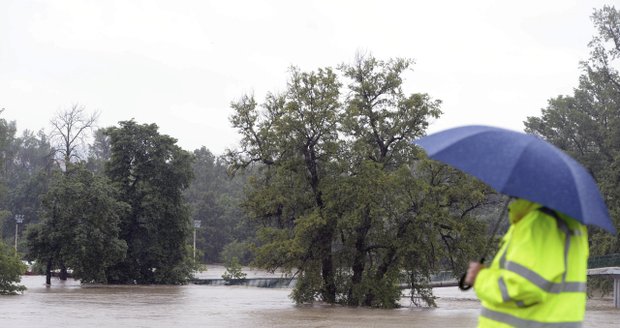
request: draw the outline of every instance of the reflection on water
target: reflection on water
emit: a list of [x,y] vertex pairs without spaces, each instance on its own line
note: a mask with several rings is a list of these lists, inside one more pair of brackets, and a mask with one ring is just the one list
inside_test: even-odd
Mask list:
[[[406,307],[395,310],[386,310],[317,305],[309,306],[294,306],[288,297],[291,289],[269,289],[249,287],[203,286],[194,285],[182,286],[117,286],[98,288],[85,288],[71,280],[64,283],[55,280],[51,288],[43,287],[44,277],[24,277],[22,283],[29,288],[23,296],[0,297],[0,327],[218,327],[475,327],[479,304],[472,292],[462,293],[454,288],[435,289],[439,307],[435,309],[425,309]],[[612,300],[589,301],[585,327],[617,327],[620,320],[620,311],[613,309]],[[409,301],[403,298],[403,305],[409,305]]]

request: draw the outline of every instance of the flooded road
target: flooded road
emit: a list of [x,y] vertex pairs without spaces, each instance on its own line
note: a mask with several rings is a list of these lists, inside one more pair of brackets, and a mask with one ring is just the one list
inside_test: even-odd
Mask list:
[[[290,289],[193,285],[183,286],[117,286],[98,288],[86,288],[71,280],[64,283],[54,280],[51,289],[43,286],[44,276],[23,277],[22,283],[29,288],[24,295],[0,297],[0,327],[149,327],[335,327],[475,327],[479,304],[472,292],[463,293],[453,288],[440,288],[435,290],[440,308],[426,309],[407,307],[395,310],[386,310],[317,305],[309,306],[295,306],[288,297]],[[585,327],[603,328],[620,326],[620,311],[615,309],[610,299],[589,301]],[[403,299],[403,306],[409,306],[409,300]]]

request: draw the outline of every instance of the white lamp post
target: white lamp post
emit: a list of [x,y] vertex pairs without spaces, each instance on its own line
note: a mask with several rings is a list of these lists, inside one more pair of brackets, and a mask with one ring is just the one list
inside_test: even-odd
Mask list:
[[196,252],[196,231],[201,225],[201,220],[196,220],[192,221],[194,222],[193,241],[193,256],[195,262]]
[[23,223],[24,217],[24,215],[18,214],[16,215],[15,216],[16,223],[15,228],[15,251],[17,254],[18,236],[18,228],[19,224]]

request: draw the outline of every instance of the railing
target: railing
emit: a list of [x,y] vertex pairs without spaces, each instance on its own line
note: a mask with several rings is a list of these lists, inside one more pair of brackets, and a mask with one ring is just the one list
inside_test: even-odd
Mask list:
[[240,286],[246,286],[266,288],[289,288],[294,287],[297,279],[291,278],[245,278],[243,279],[192,279],[190,282],[194,284],[201,285],[227,286],[231,286],[235,285]]
[[614,253],[616,254],[611,254],[600,256],[595,256],[591,257],[588,261],[588,268],[590,269],[608,267],[620,267],[620,253]]

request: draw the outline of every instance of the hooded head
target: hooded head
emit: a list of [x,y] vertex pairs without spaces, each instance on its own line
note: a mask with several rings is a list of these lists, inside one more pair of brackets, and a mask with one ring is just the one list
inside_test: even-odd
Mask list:
[[510,224],[514,224],[520,221],[525,215],[534,210],[538,209],[542,205],[525,199],[517,198],[509,204],[509,214]]

